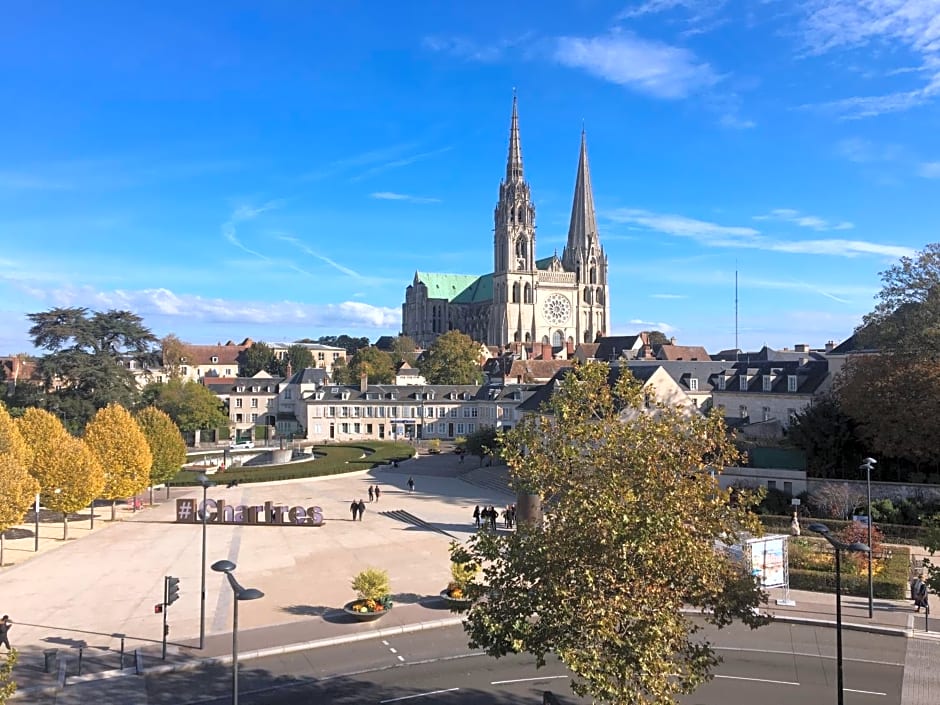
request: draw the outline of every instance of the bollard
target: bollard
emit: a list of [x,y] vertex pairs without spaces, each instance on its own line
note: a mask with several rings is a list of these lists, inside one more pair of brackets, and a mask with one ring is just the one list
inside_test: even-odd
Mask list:
[[925,614],[924,612],[925,620],[925,632],[929,632],[929,614],[930,610],[929,601],[929,596],[925,602]]
[[83,647],[79,647],[78,661],[77,668],[77,675],[82,675],[83,652]]
[[55,670],[57,650],[53,649],[43,651],[44,659],[44,666],[43,671],[46,673],[51,673]]
[[143,655],[140,648],[136,648],[135,651],[135,671],[136,675],[142,675],[144,671],[143,660]]

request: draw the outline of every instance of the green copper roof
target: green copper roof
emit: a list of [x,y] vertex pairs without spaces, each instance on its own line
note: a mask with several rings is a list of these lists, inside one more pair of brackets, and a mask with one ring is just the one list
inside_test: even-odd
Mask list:
[[490,274],[480,276],[470,275],[417,272],[417,279],[427,287],[429,299],[444,299],[454,303],[473,303],[492,300],[493,296],[492,275]]

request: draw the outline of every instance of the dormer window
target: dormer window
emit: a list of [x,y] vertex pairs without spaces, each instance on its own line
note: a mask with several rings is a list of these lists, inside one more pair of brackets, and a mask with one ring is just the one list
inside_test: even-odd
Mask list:
[[772,391],[773,376],[769,375],[763,375],[763,391],[768,392]]
[[260,391],[260,386],[253,386],[252,388],[252,392],[255,393],[261,392]]
[[235,388],[237,392],[242,393],[245,391],[245,387],[243,386],[239,386]]
[[698,379],[693,377],[688,380],[689,386],[689,390],[692,391],[698,391]]
[[748,387],[748,380],[746,375],[740,375],[739,378],[739,391],[747,391]]
[[349,391],[343,391],[341,396],[343,400],[348,400],[350,395]]
[[797,392],[798,388],[798,381],[796,375],[788,375],[787,382],[787,386],[788,392]]
[[722,375],[717,376],[717,384],[718,390],[723,391],[726,389],[726,378]]
[[211,363],[215,364],[218,363],[219,359],[217,356],[212,356],[210,359]]
[[318,400],[323,400],[324,396],[324,392],[322,391],[319,391],[315,392],[315,399]]

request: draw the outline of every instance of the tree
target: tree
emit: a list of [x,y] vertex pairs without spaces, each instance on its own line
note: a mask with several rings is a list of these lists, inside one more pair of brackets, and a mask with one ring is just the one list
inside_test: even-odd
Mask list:
[[940,460],[940,368],[927,356],[915,356],[903,353],[883,353],[875,355],[856,355],[850,356],[834,386],[834,392],[843,412],[857,424],[858,434],[871,453],[889,458],[906,460],[918,469],[924,465],[935,466]]
[[390,351],[394,364],[398,365],[403,362],[414,365],[417,357],[416,352],[417,346],[415,342],[411,337],[404,335],[399,335],[392,341]]
[[85,441],[97,458],[104,469],[104,486],[101,496],[112,501],[112,522],[116,517],[116,503],[118,499],[136,495],[148,486],[153,459],[145,436],[137,423],[126,409],[116,404],[112,404],[98,411],[85,429]]
[[17,685],[13,678],[13,671],[18,658],[18,650],[12,649],[6,654],[2,663],[0,663],[0,705],[5,705],[8,701],[16,693]]
[[96,456],[85,443],[68,432],[57,417],[45,410],[30,408],[17,421],[17,426],[33,453],[29,474],[39,483],[43,507],[63,514],[63,540],[68,540],[68,515],[86,507],[99,496],[104,486],[104,471]]
[[152,457],[152,461],[149,477],[151,487],[156,484],[164,484],[175,476],[186,461],[186,444],[177,426],[169,415],[153,406],[149,406],[138,412],[135,417],[147,441]]
[[162,369],[169,379],[176,379],[182,376],[182,367],[192,363],[195,357],[191,346],[185,343],[177,336],[171,333],[164,337],[160,342],[161,361]]
[[242,352],[242,362],[240,368],[240,376],[247,377],[252,377],[260,371],[264,370],[272,374],[278,374],[280,367],[280,362],[276,357],[273,349],[266,342],[255,342]]
[[533,654],[541,667],[550,653],[557,655],[573,673],[572,689],[601,703],[672,703],[707,680],[718,659],[710,644],[694,637],[699,628],[682,610],[688,606],[703,610],[704,620],[721,628],[738,619],[753,628],[769,621],[755,610],[765,596],[743,566],[715,547],[718,541],[735,544],[745,531],[760,533],[756,517],[750,510],[757,498],[744,491],[733,504],[711,473],[738,459],[720,415],[687,417],[681,409],[660,405],[652,412],[644,411],[644,395],[637,380],[622,374],[611,388],[606,364],[592,363],[576,367],[557,387],[542,415],[529,415],[502,436],[502,455],[508,464],[513,488],[544,497],[545,524],[521,520],[513,533],[480,532],[452,554],[452,560],[482,564],[483,572],[466,586],[472,605],[463,622],[472,646],[496,657],[521,652]]
[[4,404],[0,401],[0,568],[3,564],[3,537],[6,530],[20,523],[30,508],[39,489],[38,483],[31,477],[28,470],[32,457],[32,453],[6,409]]
[[[137,315],[129,311],[115,310],[92,312],[85,308],[53,308],[48,311],[26,315],[34,323],[28,332],[35,347],[49,351],[48,355],[39,360],[38,369],[51,396],[60,398],[52,401],[46,407],[61,417],[66,424],[81,427],[94,411],[112,403],[131,405],[137,400],[138,390],[132,373],[123,363],[128,359],[136,360],[143,365],[152,363],[156,338]],[[54,381],[62,387],[53,390]],[[73,416],[63,415],[63,410]]]
[[351,337],[344,334],[339,336],[322,336],[315,341],[319,344],[343,348],[346,350],[348,356],[354,355],[356,351],[370,345],[370,341],[368,337]]
[[[366,374],[370,382],[378,384],[389,384],[395,381],[395,369],[392,355],[371,346],[358,349],[348,362],[346,369],[340,372],[344,384],[358,384],[362,374]],[[336,379],[335,368],[334,366],[334,379]]]
[[648,338],[648,343],[651,345],[666,345],[671,344],[670,338],[666,336],[666,334],[657,330],[647,332]]
[[220,398],[207,387],[197,382],[191,380],[184,382],[176,378],[165,384],[151,383],[145,387],[142,397],[146,404],[154,406],[168,415],[182,432],[188,432],[229,426],[229,417],[225,412]]
[[788,439],[806,454],[807,469],[812,477],[836,477],[845,478],[845,469],[850,469],[854,472],[860,458],[864,457],[865,448],[859,437],[855,421],[843,411],[837,400],[832,395],[826,395],[797,413],[791,421],[787,429]]
[[467,435],[463,443],[463,447],[465,451],[478,457],[481,465],[484,457],[496,454],[499,450],[499,436],[496,428],[492,426],[482,426],[472,433]]
[[419,368],[429,384],[478,384],[482,379],[482,373],[479,362],[480,346],[468,336],[455,329],[438,337],[429,348],[426,355],[419,361]]
[[315,362],[312,352],[307,348],[300,344],[294,344],[289,347],[285,356],[280,362],[280,366],[278,374],[281,376],[287,376],[288,363],[292,372],[297,372],[309,368],[315,367]]

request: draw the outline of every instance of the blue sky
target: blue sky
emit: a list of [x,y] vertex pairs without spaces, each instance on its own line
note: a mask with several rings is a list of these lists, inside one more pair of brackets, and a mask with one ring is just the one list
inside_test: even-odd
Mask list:
[[159,337],[171,332],[195,344],[245,338],[283,340],[343,333],[375,337],[399,332],[402,297],[416,270],[481,274],[492,269],[492,214],[505,164],[512,91],[518,90],[524,167],[536,202],[539,257],[565,245],[582,123],[586,126],[601,239],[609,255],[613,334],[659,329],[712,351],[734,346],[734,270],[739,270],[739,347],[820,345],[847,337],[881,289],[880,272],[937,238],[940,186],[940,0],[698,1],[692,0],[480,2],[33,2],[14,0],[4,4],[0,42],[0,355],[30,350],[25,314],[61,305],[133,309]]

